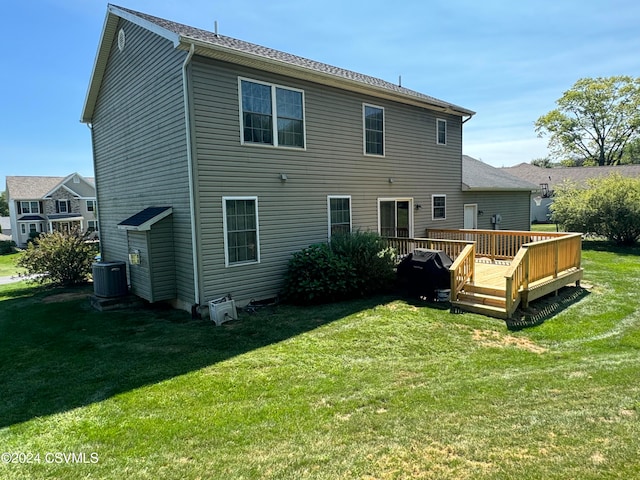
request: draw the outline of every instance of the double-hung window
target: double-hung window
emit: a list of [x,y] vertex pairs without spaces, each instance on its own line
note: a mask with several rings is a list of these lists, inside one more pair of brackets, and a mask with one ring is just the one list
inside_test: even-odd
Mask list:
[[432,195],[432,220],[442,219],[446,219],[446,195]]
[[239,79],[239,84],[241,104],[241,123],[242,129],[241,136],[243,144],[257,144],[296,148],[305,148],[304,105],[304,91],[245,79]]
[[56,200],[56,213],[69,213],[69,201],[67,200]]
[[411,199],[379,199],[378,205],[379,227],[379,232],[382,237],[402,237],[407,238],[412,235],[413,226],[413,222],[411,205],[413,203]]
[[364,153],[367,155],[375,155],[384,156],[384,109],[373,105],[363,104],[363,116],[364,138]]
[[29,213],[34,214],[41,213],[39,207],[39,202],[37,201],[23,201],[21,202],[20,203],[20,209],[22,213],[22,214]]
[[328,232],[329,240],[334,234],[350,233],[352,228],[351,211],[351,196],[328,196]]
[[87,211],[92,212],[96,211],[96,201],[94,200],[88,200],[86,201]]
[[447,121],[443,119],[437,119],[436,122],[437,127],[436,130],[436,137],[438,145],[447,145]]
[[223,217],[225,241],[225,262],[226,266],[250,263],[256,263],[260,262],[258,212],[257,197],[223,197]]

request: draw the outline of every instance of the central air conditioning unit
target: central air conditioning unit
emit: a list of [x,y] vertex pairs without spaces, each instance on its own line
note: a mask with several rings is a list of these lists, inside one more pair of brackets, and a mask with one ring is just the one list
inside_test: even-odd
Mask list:
[[96,297],[112,298],[126,296],[128,293],[128,287],[126,269],[126,262],[114,261],[112,262],[97,262],[92,265],[92,269],[94,288],[94,293]]
[[235,303],[228,295],[208,302],[209,308],[210,319],[215,322],[216,326],[219,326],[223,323],[230,320],[235,320],[238,318]]

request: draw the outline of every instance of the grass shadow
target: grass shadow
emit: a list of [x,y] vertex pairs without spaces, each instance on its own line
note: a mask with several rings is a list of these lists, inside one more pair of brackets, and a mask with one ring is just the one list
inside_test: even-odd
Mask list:
[[59,290],[17,286],[2,286],[0,296],[5,298],[0,304],[0,386],[0,428],[84,406],[146,385],[155,383],[221,362],[236,356],[298,335],[362,310],[372,308],[391,299],[380,297],[305,308],[286,305],[263,307],[252,313],[239,311],[239,320],[226,323],[219,327],[206,320],[192,320],[188,313],[158,306],[122,311],[97,312],[89,304],[90,289]]
[[589,290],[582,287],[574,286],[565,286],[560,289],[557,295],[552,294],[538,299],[530,303],[527,309],[519,308],[514,314],[512,318],[505,321],[509,330],[520,330],[540,325],[576,303],[590,294]]

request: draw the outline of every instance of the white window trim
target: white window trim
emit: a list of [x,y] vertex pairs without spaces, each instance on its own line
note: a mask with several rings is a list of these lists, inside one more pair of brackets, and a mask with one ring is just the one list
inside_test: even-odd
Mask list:
[[[260,237],[258,203],[258,196],[223,196],[222,201],[223,233],[224,237],[224,245],[225,267],[229,268],[248,265],[259,264],[261,260],[260,249]],[[226,200],[251,200],[255,201],[256,231],[256,260],[230,263],[229,259],[228,240],[227,222],[226,213]]]
[[353,230],[352,215],[352,211],[353,207],[352,202],[351,195],[327,195],[327,222],[328,228],[327,233],[329,241],[331,238],[331,199],[349,199],[349,229],[351,233]]
[[[436,121],[436,144],[439,145],[447,145],[448,130],[447,129],[447,120],[439,118],[437,118]],[[440,142],[439,139],[439,128],[440,122],[444,122],[445,139],[444,143]]]
[[[437,221],[446,220],[447,216],[447,198],[446,200],[447,195],[445,194],[432,194],[431,199],[431,203],[432,221]],[[435,212],[435,202],[434,200],[436,197],[441,198],[439,197],[444,197],[445,201],[444,210],[444,217],[440,217],[436,218],[434,214]],[[442,207],[437,207],[440,208]]]
[[[94,212],[95,214],[97,204],[96,200],[91,199],[87,199],[89,200],[86,200],[86,210],[89,212]],[[89,204],[92,204],[93,209],[89,209]]]
[[[390,201],[400,202],[407,201],[409,202],[409,239],[414,237],[414,197],[383,197],[377,199],[378,205],[377,203],[378,230],[378,234],[381,234],[381,223],[380,206],[381,202]],[[396,231],[397,229],[397,217],[396,219]]]
[[[305,94],[304,90],[293,87],[262,81],[246,77],[238,76],[238,83],[239,118],[240,134],[240,144],[254,147],[290,149],[297,151],[306,151],[307,147],[306,128],[306,121]],[[244,135],[244,125],[242,95],[242,81],[251,82],[271,87],[272,124],[272,132],[273,144],[258,143],[252,142],[245,142]],[[277,117],[276,88],[278,88],[299,92],[302,94],[302,111],[303,133],[303,147],[298,147],[278,144]]]
[[[362,127],[363,155],[373,157],[384,158],[386,155],[386,117],[385,108],[381,106],[367,103],[362,103]],[[371,153],[367,153],[366,148],[366,119],[365,115],[366,107],[370,107],[380,109],[382,110],[383,117],[382,134],[383,138],[382,142],[383,142],[382,148],[383,152],[382,155],[378,154]]]
[[[40,201],[36,200],[22,200],[24,201],[20,201],[20,205],[21,215],[25,215],[24,204],[27,204],[29,207],[29,212],[25,212],[28,214],[43,214],[43,213],[40,209]],[[37,206],[37,212],[33,212],[31,207],[32,207],[31,203],[35,203]]]

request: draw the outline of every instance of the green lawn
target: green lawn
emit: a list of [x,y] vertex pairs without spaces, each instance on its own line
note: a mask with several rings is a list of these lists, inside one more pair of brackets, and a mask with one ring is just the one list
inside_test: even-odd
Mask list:
[[550,223],[546,224],[532,224],[531,227],[531,231],[542,232],[552,232],[563,231],[560,226],[557,225],[553,223]]
[[13,253],[15,254],[4,255],[0,255],[0,277],[11,276],[15,275],[21,270],[16,267],[16,263],[21,253]]
[[[502,321],[472,314],[451,314],[444,307],[389,296],[310,308],[286,306],[271,307],[218,327],[180,312],[157,308],[123,312],[94,312],[83,297],[91,290],[46,290],[16,284],[0,287],[0,444],[3,452],[23,453],[31,463],[0,463],[0,478],[227,479],[640,479],[640,292],[640,257],[638,249],[615,249],[601,242],[584,242],[585,293],[539,326],[510,332]],[[76,459],[87,463],[64,463]]]

